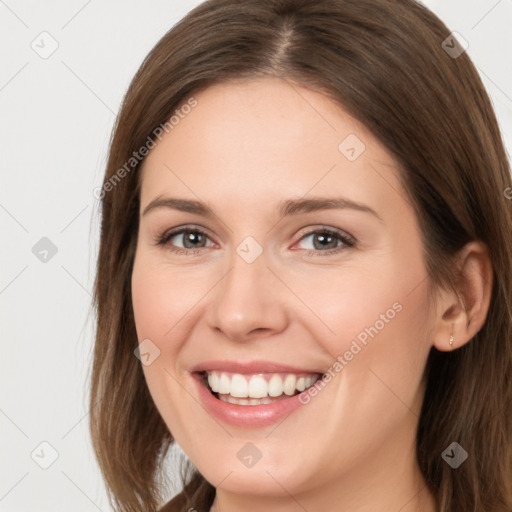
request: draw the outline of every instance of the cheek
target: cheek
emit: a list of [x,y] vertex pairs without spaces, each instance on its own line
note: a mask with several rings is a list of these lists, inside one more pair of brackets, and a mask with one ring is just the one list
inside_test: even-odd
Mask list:
[[[380,439],[402,422],[414,421],[419,415],[423,396],[422,379],[425,365],[431,346],[426,327],[428,323],[428,301],[426,281],[414,288],[405,283],[392,286],[383,280],[374,284],[371,294],[360,293],[345,299],[346,309],[339,312],[335,329],[338,333],[336,344],[330,343],[328,351],[342,363],[338,368],[340,376],[337,394],[339,401],[344,404],[343,410],[350,410],[354,417],[367,419],[365,424],[354,422],[353,426],[347,425],[351,435],[355,436],[362,427],[368,438]],[[339,423],[342,424],[342,418],[338,417]]]
[[380,399],[382,404],[396,395],[411,407],[417,407],[424,367],[431,345],[428,333],[429,314],[426,273],[419,248],[418,251],[395,251],[392,256],[381,254],[374,264],[357,267],[348,265],[336,272],[325,272],[323,276],[316,272],[315,281],[297,280],[301,287],[298,293],[319,318],[309,325],[315,325],[316,338],[333,360],[332,374],[343,375],[340,393],[350,393],[342,398],[352,403],[350,407],[364,415],[376,407],[375,401]]
[[[181,339],[186,337],[182,333],[183,326],[180,321],[190,309],[189,302],[183,295],[177,275],[154,263],[142,253],[135,262],[132,275],[132,301],[139,344],[149,339],[157,348],[158,355],[150,364],[141,366],[151,395],[157,409],[175,438],[184,439],[202,435],[195,432],[195,427],[185,424],[183,419],[187,417],[187,424],[196,425],[204,424],[204,418],[199,417],[201,413],[189,404],[189,398],[183,390],[183,384],[179,382],[183,377],[175,365],[181,345]],[[193,421],[194,414],[198,414],[197,421]]]
[[389,331],[389,324],[400,325],[408,313],[404,313],[423,306],[422,300],[416,305],[417,294],[410,294],[412,287],[410,283],[419,282],[424,278],[420,264],[415,268],[404,268],[400,262],[383,255],[380,262],[370,265],[341,264],[338,268],[326,268],[313,272],[286,276],[287,281],[294,283],[294,291],[308,311],[305,317],[310,319],[308,329],[315,327],[316,339],[323,344],[328,344],[330,355],[342,353],[350,348],[350,342],[356,338],[364,344],[376,332]]
[[[141,344],[149,340],[158,356],[148,365],[143,365],[143,369],[149,389],[158,408],[169,408],[172,402],[178,408],[184,397],[181,386],[176,381],[184,378],[184,369],[179,364],[181,351],[186,344],[195,319],[194,312],[205,292],[201,284],[201,279],[193,278],[185,272],[180,272],[160,262],[155,262],[150,254],[141,252],[135,260],[131,282],[133,310],[138,340]],[[164,418],[173,416],[168,412],[163,414]]]
[[[137,332],[139,341],[146,338],[163,341],[170,338],[181,320],[191,309],[201,296],[201,289],[197,280],[190,279],[161,264],[152,262],[150,258],[145,258],[143,255],[135,261],[132,277],[132,301]],[[166,342],[165,346],[159,346],[160,350],[168,350],[173,348],[172,344]]]

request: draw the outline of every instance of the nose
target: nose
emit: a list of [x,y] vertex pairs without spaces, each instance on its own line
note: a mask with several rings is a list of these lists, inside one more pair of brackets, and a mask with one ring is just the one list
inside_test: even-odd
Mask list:
[[287,312],[285,307],[286,295],[286,289],[273,272],[268,267],[264,252],[255,261],[249,263],[235,253],[232,259],[232,264],[227,273],[214,288],[209,309],[208,321],[211,328],[222,333],[233,341],[247,341],[255,337],[269,336],[284,330],[287,324]]

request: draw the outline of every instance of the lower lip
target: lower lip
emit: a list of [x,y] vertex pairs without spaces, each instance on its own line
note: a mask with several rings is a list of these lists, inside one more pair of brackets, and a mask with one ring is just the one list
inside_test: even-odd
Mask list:
[[279,400],[269,404],[255,405],[240,405],[228,403],[216,398],[206,386],[203,381],[202,376],[198,374],[192,374],[193,377],[196,382],[201,400],[208,411],[217,419],[224,423],[239,427],[256,428],[268,426],[280,421],[297,409],[303,406],[299,398],[301,394],[294,395],[288,398]]

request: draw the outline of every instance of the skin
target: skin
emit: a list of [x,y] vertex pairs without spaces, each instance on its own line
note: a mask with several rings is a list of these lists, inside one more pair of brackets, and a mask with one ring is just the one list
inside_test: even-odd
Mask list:
[[[140,226],[132,278],[133,305],[139,342],[148,338],[160,349],[160,356],[143,369],[152,398],[173,436],[204,477],[218,489],[213,510],[278,511],[318,510],[355,512],[396,511],[435,512],[435,503],[420,473],[415,454],[415,437],[424,390],[423,372],[429,349],[450,350],[467,342],[483,324],[489,303],[491,276],[485,249],[475,241],[461,253],[460,263],[468,274],[458,291],[440,290],[433,305],[428,300],[428,284],[417,218],[398,180],[398,168],[392,156],[364,127],[326,96],[275,77],[218,84],[194,96],[199,104],[152,149],[145,160],[142,173]],[[402,309],[380,330],[314,398],[275,426],[250,429],[221,424],[203,408],[189,368],[205,360],[264,360],[326,372],[365,328],[372,326],[397,302]],[[371,207],[380,217],[350,209],[329,209],[278,218],[277,205],[285,199],[341,196]],[[159,234],[190,224],[206,230],[209,236],[196,242],[197,254],[179,254],[156,244]],[[209,204],[216,215],[211,218],[163,207],[142,214],[149,203],[160,196],[200,200]],[[358,241],[352,248],[335,241],[327,248],[343,247],[339,253],[326,255],[312,231],[324,227],[343,230]],[[355,161],[349,161],[337,147],[350,134],[355,134],[367,147]],[[247,263],[235,250],[248,235],[254,238],[264,251],[253,263]],[[236,454],[247,442],[252,442],[263,455],[255,466],[246,469]],[[183,235],[171,239],[176,248],[185,247]],[[453,348],[448,345],[451,333],[455,340]]]

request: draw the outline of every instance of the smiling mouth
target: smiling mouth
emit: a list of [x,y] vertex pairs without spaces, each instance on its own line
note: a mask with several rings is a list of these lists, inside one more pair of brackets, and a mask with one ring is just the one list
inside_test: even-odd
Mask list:
[[310,388],[323,376],[317,373],[304,374],[282,373],[270,373],[246,374],[218,371],[203,371],[201,375],[202,382],[216,399],[233,404],[247,406],[263,405],[290,398]]

